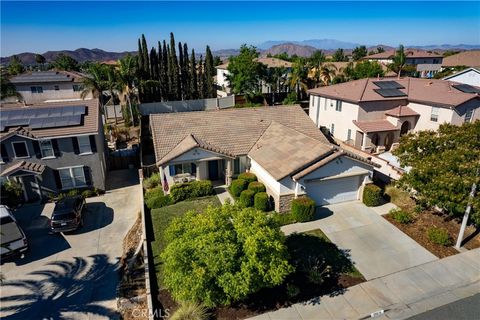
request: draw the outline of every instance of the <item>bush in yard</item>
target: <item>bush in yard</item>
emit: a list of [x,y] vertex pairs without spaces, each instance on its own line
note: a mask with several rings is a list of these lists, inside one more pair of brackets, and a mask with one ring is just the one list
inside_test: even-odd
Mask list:
[[407,224],[413,222],[414,219],[411,213],[408,212],[401,209],[393,209],[389,211],[389,213],[395,221],[396,221],[403,224]]
[[146,206],[150,209],[154,209],[163,207],[171,204],[172,203],[171,198],[170,196],[164,194],[162,187],[158,187],[156,188],[146,192],[145,197],[145,202]]
[[300,198],[294,199],[292,200],[291,211],[292,214],[294,219],[298,222],[304,222],[312,220],[315,210],[315,203],[311,198],[307,197],[302,197]]
[[254,197],[255,193],[251,190],[245,190],[241,192],[239,199],[239,204],[245,207],[252,207],[254,204]]
[[366,206],[370,207],[374,206],[378,206],[382,204],[383,200],[382,192],[381,188],[373,184],[369,184],[364,187],[363,196],[363,202]]
[[238,175],[238,179],[242,179],[248,182],[246,183],[248,184],[252,182],[257,181],[257,179],[256,175],[250,172],[245,172]]
[[1,203],[12,208],[16,207],[23,202],[23,196],[22,198],[23,190],[21,184],[12,180],[8,180],[1,185],[0,194]]
[[238,198],[240,195],[242,191],[246,190],[248,185],[247,181],[246,181],[242,179],[235,179],[237,180],[233,180],[231,185],[230,187],[230,191],[232,195],[234,198]]
[[256,181],[252,182],[250,182],[248,186],[248,189],[254,191],[256,193],[261,192],[265,192],[266,190],[266,189],[263,183]]
[[271,218],[275,224],[281,227],[282,226],[295,223],[296,221],[292,213],[291,212],[283,213],[274,212],[271,216]]
[[429,240],[435,244],[436,244],[444,246],[448,246],[452,245],[452,240],[447,230],[442,228],[432,227],[428,229],[427,233]]
[[294,298],[300,294],[300,289],[295,285],[291,283],[288,283],[286,287],[286,293],[289,299],[290,297],[290,299]]
[[207,308],[201,304],[193,302],[187,301],[185,302],[181,302],[179,308],[168,318],[171,320],[205,320],[209,319],[209,316]]
[[263,212],[264,212],[268,211],[269,207],[269,197],[267,193],[265,192],[259,192],[254,195],[254,208]]
[[144,178],[143,185],[145,189],[151,189],[156,187],[160,185],[161,183],[160,174],[158,173],[153,173],[151,176],[145,179]]
[[195,181],[184,183],[177,184],[173,185],[170,189],[170,195],[174,203],[188,199],[189,199],[212,195],[214,192],[212,183],[208,180],[201,181]]
[[90,189],[89,189],[82,191],[82,193],[81,194],[83,198],[87,198],[97,196],[97,194],[96,190]]
[[224,205],[220,207],[210,207],[202,213],[190,211],[183,216],[172,221],[165,231],[166,248],[161,254],[163,265],[163,284],[177,301],[194,301],[201,302],[208,307],[219,305],[226,305],[239,301],[263,288],[280,285],[293,270],[288,261],[288,255],[285,244],[285,238],[279,227],[272,224],[268,216],[252,208],[243,208],[233,205]]

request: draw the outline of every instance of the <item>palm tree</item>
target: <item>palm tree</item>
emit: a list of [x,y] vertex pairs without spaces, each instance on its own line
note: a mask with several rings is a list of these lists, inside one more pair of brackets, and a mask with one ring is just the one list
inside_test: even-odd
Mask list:
[[1,88],[0,99],[1,100],[11,97],[16,97],[19,101],[23,100],[23,98],[21,94],[17,92],[16,88],[15,87],[8,79],[6,75],[7,74],[2,74],[0,77],[1,84],[0,85]]
[[304,58],[298,58],[293,64],[292,70],[289,76],[288,83],[291,88],[296,91],[298,98],[302,91],[306,91],[308,88],[308,67]]
[[395,55],[393,58],[393,62],[387,66],[388,69],[397,73],[399,79],[401,76],[402,72],[405,67],[406,61],[406,56],[403,45],[399,45],[399,48],[396,50]]
[[126,98],[129,108],[131,117],[132,125],[135,125],[133,111],[132,112],[131,96],[134,95],[134,90],[135,82],[137,71],[137,61],[136,57],[132,56],[129,54],[123,58],[119,60],[119,81],[122,87],[122,91]]
[[104,108],[103,95],[103,91],[106,90],[105,83],[106,78],[106,74],[105,65],[98,63],[92,63],[87,69],[87,75],[83,79],[83,90],[81,94],[81,98],[84,99],[87,95],[91,93],[94,98],[98,98],[99,100],[100,107],[103,112],[105,116],[105,123],[106,121],[106,113]]
[[123,87],[120,81],[119,80],[119,75],[117,71],[114,67],[108,66],[106,66],[106,72],[105,87],[110,93],[112,103],[114,112],[115,120],[115,124],[118,124],[117,119],[117,115],[115,105],[115,92],[119,92],[122,91],[122,87]]
[[315,86],[324,85],[322,86],[327,86],[331,84],[333,79],[336,75],[337,69],[334,64],[321,62],[314,68],[313,73],[313,79],[315,83]]
[[280,91],[280,90],[285,84],[287,80],[287,69],[284,67],[281,67],[277,68],[269,68],[266,73],[264,79],[266,83],[270,86],[272,95],[272,105],[276,104],[275,103],[275,93],[281,92]]

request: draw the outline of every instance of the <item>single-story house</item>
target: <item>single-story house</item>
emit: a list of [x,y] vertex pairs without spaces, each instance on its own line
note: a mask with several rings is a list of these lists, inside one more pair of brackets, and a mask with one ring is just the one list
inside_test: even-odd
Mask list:
[[274,202],[276,211],[283,212],[290,210],[291,199],[307,195],[316,201],[317,205],[321,205],[360,199],[364,184],[371,178],[374,164],[366,159],[341,149],[330,143],[299,106],[285,106],[250,108],[237,108],[218,110],[150,115],[150,125],[155,151],[156,163],[159,168],[162,181],[166,180],[169,186],[184,181],[208,179],[213,181],[220,180],[228,187],[237,175],[246,171],[255,173],[259,181],[265,184],[268,193]]

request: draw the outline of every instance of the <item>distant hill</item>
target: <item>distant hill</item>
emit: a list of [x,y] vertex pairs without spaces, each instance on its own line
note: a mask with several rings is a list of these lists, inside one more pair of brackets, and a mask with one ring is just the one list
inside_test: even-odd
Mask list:
[[319,50],[311,46],[300,45],[291,43],[287,43],[285,44],[281,44],[273,46],[267,50],[263,51],[261,55],[265,56],[269,54],[274,55],[284,53],[286,53],[291,56],[291,55],[295,55],[303,57],[307,57],[311,56],[313,52]]
[[[116,60],[121,58],[125,56],[129,53],[132,54],[136,54],[136,52],[110,52],[99,49],[92,49],[81,48],[74,50],[48,51],[42,54],[45,58],[47,62],[51,62],[61,53],[69,56],[73,58],[79,62],[92,61],[99,61]],[[35,64],[35,53],[28,52],[24,53],[16,54],[21,60],[24,64],[28,65]],[[7,64],[11,57],[2,57],[0,60],[0,64]]]
[[260,44],[258,46],[259,49],[266,50],[274,46],[287,43],[299,45],[304,46],[310,46],[318,49],[327,50],[331,50],[340,48],[347,49],[353,49],[360,44],[354,43],[341,41],[333,39],[309,39],[311,40],[295,41],[267,41]]

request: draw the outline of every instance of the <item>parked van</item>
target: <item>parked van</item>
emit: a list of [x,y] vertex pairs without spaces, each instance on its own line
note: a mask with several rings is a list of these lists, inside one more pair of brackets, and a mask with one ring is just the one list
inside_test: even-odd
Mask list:
[[28,243],[25,234],[16,221],[8,207],[0,204],[0,233],[1,245],[0,250],[2,259],[7,256],[25,252],[28,248]]

